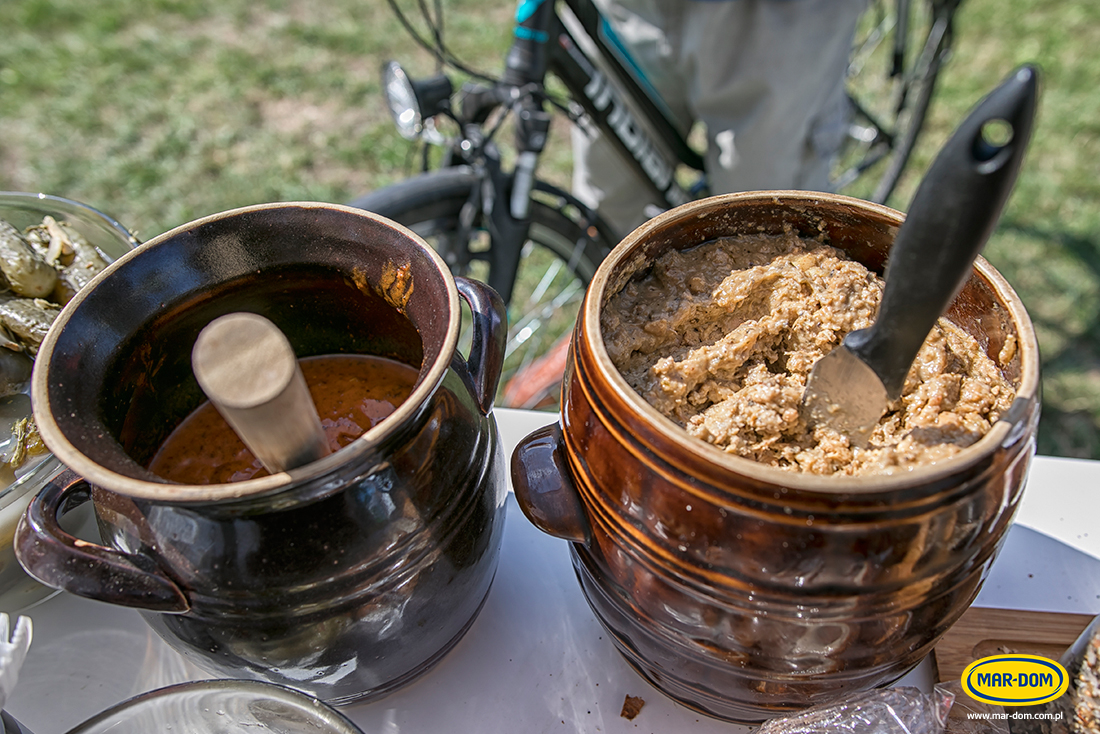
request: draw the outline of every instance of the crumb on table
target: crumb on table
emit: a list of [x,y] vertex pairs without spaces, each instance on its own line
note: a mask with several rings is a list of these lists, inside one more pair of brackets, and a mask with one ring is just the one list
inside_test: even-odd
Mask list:
[[620,716],[628,720],[633,720],[640,712],[645,703],[644,699],[626,694]]

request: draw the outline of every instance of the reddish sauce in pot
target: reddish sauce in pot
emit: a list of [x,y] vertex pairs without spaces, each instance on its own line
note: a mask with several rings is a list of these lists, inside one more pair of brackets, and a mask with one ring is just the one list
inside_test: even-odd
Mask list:
[[[299,363],[315,404],[331,450],[336,451],[350,443],[393,412],[412,392],[418,373],[416,369],[401,362],[369,355],[328,355],[300,359]],[[186,417],[159,448],[148,467],[151,472],[170,481],[187,484],[208,484],[241,481],[269,474],[208,400]]]

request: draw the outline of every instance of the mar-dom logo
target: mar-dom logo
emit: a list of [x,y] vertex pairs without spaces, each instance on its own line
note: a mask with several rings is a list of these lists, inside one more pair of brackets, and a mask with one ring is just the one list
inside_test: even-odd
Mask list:
[[971,663],[962,673],[961,684],[964,691],[974,699],[991,704],[1023,706],[1043,703],[1059,697],[1067,690],[1069,677],[1064,667],[1057,662],[1040,656],[1021,654],[1003,654],[984,658]]

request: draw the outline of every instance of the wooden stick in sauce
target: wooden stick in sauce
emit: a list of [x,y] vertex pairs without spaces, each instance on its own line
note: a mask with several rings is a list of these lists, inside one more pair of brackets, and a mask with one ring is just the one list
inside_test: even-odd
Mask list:
[[192,366],[197,381],[209,399],[245,444],[270,472],[274,473],[298,467],[327,455],[329,450],[319,418],[294,352],[283,333],[268,319],[253,313],[233,313],[215,319],[202,330],[192,351]]

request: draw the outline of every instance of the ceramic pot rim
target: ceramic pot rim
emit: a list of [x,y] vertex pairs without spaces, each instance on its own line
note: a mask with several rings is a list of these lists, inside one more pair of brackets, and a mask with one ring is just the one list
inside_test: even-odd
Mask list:
[[[952,457],[934,465],[901,474],[851,477],[820,476],[783,470],[728,453],[694,437],[643,399],[626,381],[611,360],[603,341],[600,314],[612,276],[633,258],[648,239],[672,222],[703,216],[702,210],[715,210],[743,203],[771,203],[787,207],[813,208],[825,202],[847,206],[901,224],[905,214],[886,206],[839,194],[790,190],[742,192],[715,196],[676,207],[646,222],[627,236],[600,265],[589,286],[583,306],[584,327],[582,337],[601,376],[628,408],[656,431],[663,440],[726,471],[773,485],[822,494],[865,494],[931,484],[965,470],[986,458],[1015,435],[1015,424],[1003,417],[976,443]],[[1038,344],[1032,323],[1019,297],[1005,278],[980,256],[974,267],[1004,305],[1017,329],[1021,371],[1016,401],[1030,402],[1038,398],[1040,369]]]
[[[267,495],[319,479],[367,455],[416,415],[443,381],[458,342],[460,323],[459,294],[452,275],[441,257],[419,236],[407,228],[372,212],[339,204],[302,201],[252,205],[224,211],[186,223],[155,237],[117,259],[79,291],[63,309],[42,342],[32,377],[34,415],[43,441],[59,460],[94,485],[134,497],[164,502],[203,503]],[[100,283],[130,262],[178,235],[214,222],[260,211],[280,209],[318,209],[333,210],[375,221],[397,231],[418,246],[433,264],[445,289],[450,311],[444,340],[433,363],[422,374],[410,396],[390,415],[339,451],[302,467],[258,478],[223,484],[191,485],[147,481],[113,471],[92,460],[69,441],[54,418],[47,387],[47,375],[57,338],[73,314]]]

